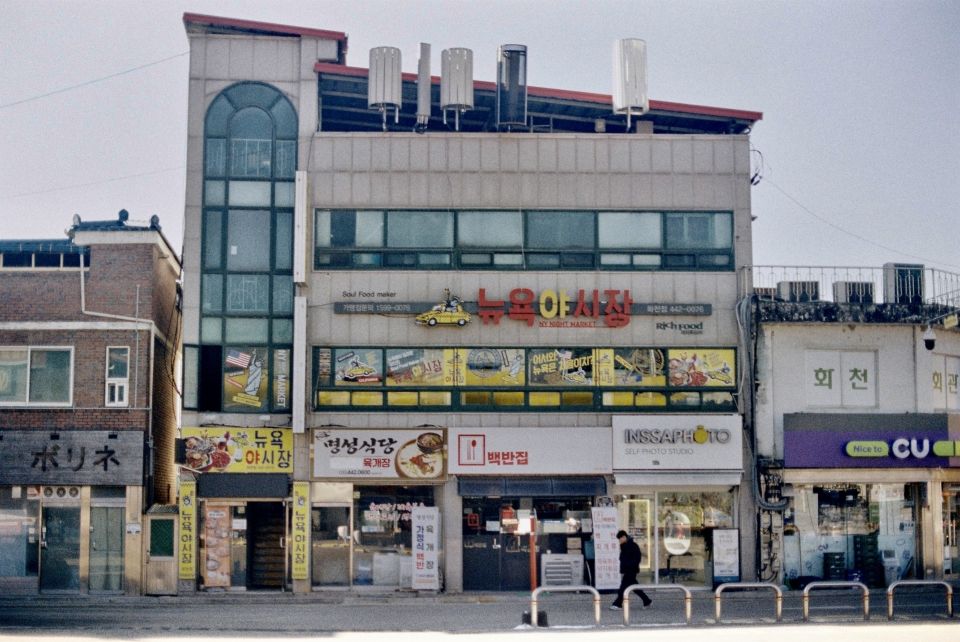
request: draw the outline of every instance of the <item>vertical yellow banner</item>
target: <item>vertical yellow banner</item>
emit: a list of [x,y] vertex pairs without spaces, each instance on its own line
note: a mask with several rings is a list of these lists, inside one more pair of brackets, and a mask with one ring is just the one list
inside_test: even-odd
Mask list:
[[309,482],[293,482],[293,503],[291,533],[292,548],[291,553],[292,568],[291,566],[292,580],[309,580],[309,535],[308,530],[310,522]]
[[196,580],[196,544],[197,512],[196,505],[197,501],[196,482],[192,481],[181,481],[180,486],[179,511],[180,522],[179,527],[179,539],[177,544],[178,572],[179,579]]

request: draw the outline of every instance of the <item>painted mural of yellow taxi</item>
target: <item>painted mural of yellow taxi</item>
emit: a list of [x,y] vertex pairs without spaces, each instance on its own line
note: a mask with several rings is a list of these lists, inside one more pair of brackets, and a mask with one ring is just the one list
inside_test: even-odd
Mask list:
[[468,312],[464,311],[462,305],[458,304],[452,305],[439,304],[432,307],[432,309],[417,316],[416,323],[423,325],[433,326],[440,325],[457,325],[462,327],[471,321],[471,316]]

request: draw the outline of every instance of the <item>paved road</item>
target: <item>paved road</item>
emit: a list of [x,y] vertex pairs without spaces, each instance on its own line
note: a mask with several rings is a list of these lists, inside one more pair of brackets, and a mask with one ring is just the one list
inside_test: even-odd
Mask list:
[[638,633],[652,640],[689,640],[692,634],[710,636],[711,642],[769,640],[775,636],[779,642],[842,639],[846,642],[960,640],[960,618],[947,619],[944,592],[927,590],[897,596],[896,620],[887,622],[885,593],[871,595],[871,618],[865,622],[860,594],[849,592],[815,593],[811,599],[810,622],[803,622],[800,594],[786,594],[781,623],[776,622],[773,592],[743,592],[724,595],[721,620],[717,622],[712,592],[694,593],[692,623],[686,626],[681,593],[656,593],[653,607],[642,610],[635,601],[628,627],[623,624],[623,613],[606,609],[611,596],[604,596],[600,624],[595,624],[593,605],[589,594],[548,594],[541,598],[540,609],[546,613],[548,629],[535,629],[521,624],[523,613],[529,610],[529,594],[414,595],[410,594],[370,595],[319,593],[306,596],[256,593],[225,595],[208,594],[168,598],[72,597],[0,598],[0,642],[30,640],[97,639],[182,640],[249,637],[287,640],[333,638],[337,640],[386,639],[425,641],[437,639],[486,640],[519,635],[532,639],[561,636],[580,640],[588,630],[591,640],[636,640]]

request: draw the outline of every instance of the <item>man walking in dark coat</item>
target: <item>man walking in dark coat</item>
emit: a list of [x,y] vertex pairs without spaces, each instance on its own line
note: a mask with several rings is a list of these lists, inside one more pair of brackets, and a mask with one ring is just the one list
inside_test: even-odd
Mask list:
[[[622,608],[625,590],[630,586],[637,583],[637,577],[641,560],[641,552],[639,546],[625,531],[621,530],[616,534],[620,544],[619,566],[622,578],[616,599],[611,606],[611,610],[618,610]],[[634,592],[641,598],[644,607],[649,606],[652,601],[641,589]]]

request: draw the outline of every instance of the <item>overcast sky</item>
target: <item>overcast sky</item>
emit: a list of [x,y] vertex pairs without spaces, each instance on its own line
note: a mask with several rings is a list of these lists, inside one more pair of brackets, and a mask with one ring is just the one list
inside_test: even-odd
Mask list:
[[432,43],[432,71],[438,75],[440,50],[453,46],[473,49],[476,80],[494,81],[496,48],[503,43],[527,44],[529,85],[611,94],[611,45],[616,38],[637,37],[647,41],[649,94],[652,99],[763,112],[751,135],[756,163],[763,155],[762,180],[753,190],[755,265],[845,265],[878,267],[887,261],[918,262],[960,274],[960,2],[953,0],[771,1],[715,0],[503,0],[185,1],[0,0],[0,239],[61,238],[75,212],[86,220],[112,219],[122,207],[144,222],[156,213],[170,242],[180,248],[184,199],[188,47],[181,15],[190,12],[340,31],[349,35],[349,65],[367,67],[369,48],[388,44],[402,49],[404,71],[415,73],[420,42]]

